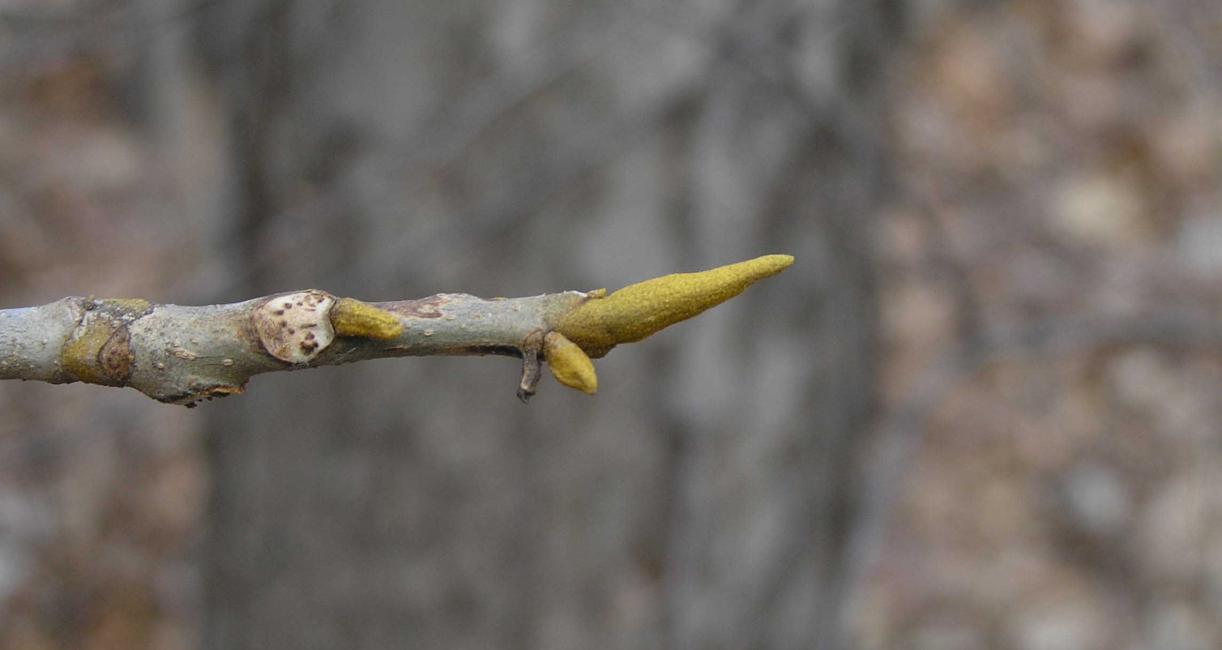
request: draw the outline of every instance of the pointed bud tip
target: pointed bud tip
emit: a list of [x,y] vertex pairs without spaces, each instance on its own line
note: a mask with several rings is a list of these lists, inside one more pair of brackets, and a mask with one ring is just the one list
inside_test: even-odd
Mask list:
[[759,279],[772,276],[784,270],[793,264],[795,258],[791,255],[783,254],[769,254],[745,261],[732,266],[744,265],[749,267],[753,267],[754,273]]
[[792,265],[795,260],[794,256],[786,254],[769,254],[756,259],[767,260],[768,262],[777,266],[778,270],[783,270]]

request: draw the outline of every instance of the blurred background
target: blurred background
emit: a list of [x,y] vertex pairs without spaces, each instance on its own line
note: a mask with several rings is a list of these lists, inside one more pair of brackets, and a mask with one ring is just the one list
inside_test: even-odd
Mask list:
[[600,360],[601,393],[591,399],[547,381],[529,407],[516,402],[517,362],[503,358],[407,359],[256,377],[247,395],[189,410],[155,403],[131,390],[0,383],[0,649],[625,648],[1206,649],[1222,646],[1222,5],[1206,0],[675,0],[669,3],[538,0],[0,0],[0,308],[40,304],[68,295],[136,296],[188,305],[311,287],[377,301],[456,291],[492,296],[609,287],[779,251],[796,255],[796,266],[722,307]]

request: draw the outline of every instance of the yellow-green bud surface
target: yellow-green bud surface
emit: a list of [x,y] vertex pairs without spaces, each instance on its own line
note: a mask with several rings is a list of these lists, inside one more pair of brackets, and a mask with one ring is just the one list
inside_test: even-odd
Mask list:
[[603,297],[592,295],[586,301],[563,315],[555,328],[592,357],[601,357],[617,344],[639,341],[668,326],[692,317],[739,294],[753,283],[781,272],[795,260],[791,255],[768,255],[702,272],[670,274],[630,285]]

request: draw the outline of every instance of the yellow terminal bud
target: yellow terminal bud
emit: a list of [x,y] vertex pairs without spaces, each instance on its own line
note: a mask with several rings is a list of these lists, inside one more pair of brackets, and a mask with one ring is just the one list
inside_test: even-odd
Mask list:
[[787,255],[768,255],[702,272],[671,274],[630,285],[603,297],[592,295],[586,301],[560,317],[556,329],[592,357],[601,357],[617,344],[639,341],[668,326],[692,317],[737,295],[753,283],[781,272],[793,263],[794,257]]
[[597,391],[597,376],[592,362],[583,350],[559,332],[551,331],[544,337],[544,355],[550,370],[557,381],[564,385],[591,395]]

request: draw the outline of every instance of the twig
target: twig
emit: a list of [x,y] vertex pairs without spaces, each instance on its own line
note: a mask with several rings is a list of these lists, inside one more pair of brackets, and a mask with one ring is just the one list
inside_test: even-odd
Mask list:
[[599,358],[621,343],[635,342],[731,298],[755,282],[788,268],[792,256],[771,255],[703,272],[663,276],[626,287],[609,295],[603,289],[587,293],[575,291],[521,298],[488,300],[465,294],[441,294],[417,300],[369,303],[312,289],[263,297],[238,303],[197,307],[152,304],[142,299],[102,299],[70,297],[39,307],[0,310],[0,378],[132,387],[159,401],[192,406],[201,400],[241,393],[251,377],[259,373],[334,365],[370,359],[405,356],[498,354],[523,358],[523,370],[517,393],[525,401],[535,392],[543,360],[560,383],[590,394],[598,389],[591,357]]

